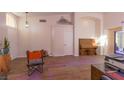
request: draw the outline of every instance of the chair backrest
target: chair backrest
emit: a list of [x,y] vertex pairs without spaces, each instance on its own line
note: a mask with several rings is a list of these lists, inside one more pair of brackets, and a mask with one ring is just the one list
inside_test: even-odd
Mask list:
[[27,51],[27,56],[28,62],[31,60],[42,59],[43,57],[43,52],[41,51]]

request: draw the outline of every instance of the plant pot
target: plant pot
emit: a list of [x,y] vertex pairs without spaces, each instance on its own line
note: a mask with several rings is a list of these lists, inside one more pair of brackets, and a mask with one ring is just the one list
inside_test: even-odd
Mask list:
[[2,51],[0,49],[0,55],[2,55]]
[[3,47],[0,51],[0,55],[4,55],[4,50]]
[[3,51],[4,54],[8,54],[9,52],[9,48],[4,48]]

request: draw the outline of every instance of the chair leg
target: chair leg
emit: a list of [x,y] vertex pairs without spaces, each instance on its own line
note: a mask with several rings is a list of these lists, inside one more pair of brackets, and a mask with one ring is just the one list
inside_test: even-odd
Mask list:
[[29,71],[28,74],[28,76],[31,76],[32,75],[34,71]]
[[30,76],[30,68],[31,67],[27,66],[28,70],[28,76]]
[[28,76],[31,76],[35,70],[36,70],[41,73],[43,73],[43,63],[42,65],[36,66],[27,66],[28,68]]
[[[43,65],[41,65],[37,67],[36,70],[41,73],[43,72]],[[42,66],[42,67],[41,68],[41,66]]]
[[42,73],[39,68],[36,68],[37,71],[41,73]]
[[43,71],[43,64],[42,66],[42,73]]
[[28,66],[28,76],[31,76],[35,70],[35,68],[30,66]]

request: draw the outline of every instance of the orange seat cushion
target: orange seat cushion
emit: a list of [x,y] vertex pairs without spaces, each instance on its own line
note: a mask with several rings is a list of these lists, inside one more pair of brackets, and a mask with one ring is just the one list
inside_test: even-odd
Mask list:
[[42,58],[42,52],[40,51],[35,51],[31,52],[28,52],[28,56],[29,60],[39,59]]

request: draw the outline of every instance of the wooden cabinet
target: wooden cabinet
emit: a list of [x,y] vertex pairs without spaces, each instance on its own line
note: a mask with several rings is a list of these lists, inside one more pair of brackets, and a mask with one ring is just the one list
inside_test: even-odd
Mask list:
[[100,80],[101,78],[101,77],[104,73],[97,68],[95,66],[91,65],[91,80]]
[[97,46],[95,40],[96,39],[79,39],[79,53],[81,56],[84,55],[96,55],[97,53],[96,52]]
[[7,55],[0,55],[0,73],[7,73],[10,69],[10,63],[11,59],[10,54],[5,54]]

